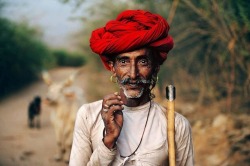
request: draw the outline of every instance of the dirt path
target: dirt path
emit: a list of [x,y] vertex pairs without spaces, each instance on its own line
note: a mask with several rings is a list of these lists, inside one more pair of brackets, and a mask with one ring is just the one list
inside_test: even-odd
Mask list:
[[[56,145],[54,131],[51,124],[50,119],[50,110],[47,105],[43,104],[42,103],[41,125],[41,129],[32,129],[28,128],[27,121],[27,111],[28,103],[32,100],[35,95],[39,95],[44,98],[47,89],[46,85],[42,81],[38,81],[30,86],[15,94],[9,97],[4,100],[0,101],[0,166],[32,166],[30,165],[39,166],[63,166],[68,164],[60,162],[56,162],[52,159],[56,152]],[[62,80],[70,75],[75,69],[73,68],[62,68],[51,71],[52,78],[56,81]],[[76,84],[81,84],[83,80],[78,80]]]

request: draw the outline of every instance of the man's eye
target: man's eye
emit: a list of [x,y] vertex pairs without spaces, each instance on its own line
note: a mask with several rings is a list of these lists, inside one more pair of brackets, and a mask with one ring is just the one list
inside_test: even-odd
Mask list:
[[146,59],[141,59],[139,62],[139,64],[146,65],[148,64],[148,60]]
[[117,62],[118,65],[123,66],[127,66],[129,64],[129,60],[125,59],[119,59]]
[[120,59],[120,63],[126,63],[126,60],[122,59],[121,61]]
[[128,63],[128,60],[124,59],[120,59],[118,62],[121,64],[124,64]]

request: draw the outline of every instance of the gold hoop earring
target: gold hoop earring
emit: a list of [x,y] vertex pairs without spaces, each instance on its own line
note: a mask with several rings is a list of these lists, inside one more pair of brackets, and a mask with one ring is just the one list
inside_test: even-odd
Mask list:
[[111,75],[110,77],[110,81],[113,83],[117,83],[117,77],[115,77],[116,79],[114,81],[113,77],[114,79],[114,75]]

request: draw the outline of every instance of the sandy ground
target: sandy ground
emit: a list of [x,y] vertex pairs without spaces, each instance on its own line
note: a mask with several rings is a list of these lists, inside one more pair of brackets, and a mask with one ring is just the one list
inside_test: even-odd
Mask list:
[[[63,166],[68,164],[61,162],[57,162],[53,160],[53,156],[55,155],[56,151],[56,144],[54,132],[53,128],[50,121],[50,110],[48,106],[43,103],[42,105],[41,124],[41,128],[39,129],[35,128],[31,129],[28,127],[27,120],[27,108],[29,103],[35,95],[39,95],[44,98],[46,93],[47,87],[42,81],[39,81],[22,90],[16,93],[1,101],[0,102],[0,166]],[[64,68],[52,71],[51,75],[55,81],[61,80],[66,77],[70,75],[75,69],[69,68]]]

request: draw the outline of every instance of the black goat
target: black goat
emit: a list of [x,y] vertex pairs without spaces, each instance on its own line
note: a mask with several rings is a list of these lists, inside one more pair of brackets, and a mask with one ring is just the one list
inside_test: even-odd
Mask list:
[[28,124],[30,128],[36,127],[38,128],[42,127],[40,125],[40,121],[41,105],[41,98],[40,96],[36,96],[30,103],[28,109]]

